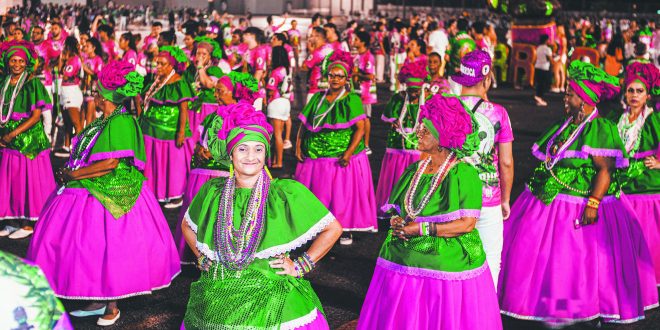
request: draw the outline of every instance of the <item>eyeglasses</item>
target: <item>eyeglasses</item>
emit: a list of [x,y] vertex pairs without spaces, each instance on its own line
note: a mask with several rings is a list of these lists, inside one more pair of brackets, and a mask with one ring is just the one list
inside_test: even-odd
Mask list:
[[627,93],[632,94],[636,94],[634,93],[641,94],[646,92],[646,90],[642,88],[636,89],[632,88],[628,88],[627,91]]
[[329,80],[336,79],[340,80],[346,78],[346,76],[344,75],[333,74],[329,74],[327,75]]

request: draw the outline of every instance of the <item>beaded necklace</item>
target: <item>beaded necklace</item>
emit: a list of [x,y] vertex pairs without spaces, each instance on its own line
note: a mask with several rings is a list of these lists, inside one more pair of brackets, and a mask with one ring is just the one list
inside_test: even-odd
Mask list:
[[103,116],[93,121],[78,134],[74,140],[71,154],[69,160],[66,164],[66,167],[72,170],[76,170],[85,165],[90,154],[100,134],[110,120],[122,114],[126,113],[126,110],[121,105],[116,107],[108,117]]
[[251,193],[246,212],[238,229],[234,228],[233,222],[236,179],[234,175],[227,180],[220,200],[214,236],[216,248],[215,254],[224,267],[237,271],[246,268],[252,261],[257,248],[263,236],[264,231],[265,208],[271,180],[263,169]]
[[[397,121],[398,126],[397,131],[401,135],[403,139],[415,145],[418,144],[411,137],[416,131],[419,125],[419,118],[421,111],[418,109],[416,118],[414,118],[415,122],[413,128],[408,132],[404,126],[403,122],[405,118],[408,113],[408,106],[410,105],[409,98],[407,92],[405,97],[403,107]],[[421,97],[420,100],[421,103]]]
[[546,169],[550,170],[561,160],[564,153],[577,139],[588,122],[589,123],[598,115],[598,110],[594,108],[594,111],[584,120],[580,124],[562,145],[555,145],[555,140],[569,125],[574,118],[569,117],[556,133],[550,139],[546,147],[545,160],[544,162]]
[[142,112],[146,113],[148,110],[153,96],[161,90],[174,75],[176,73],[175,70],[171,70],[171,71],[166,78],[162,80],[162,83],[160,80],[156,80],[150,87],[148,91],[146,92],[145,97],[145,102],[144,111]]
[[404,207],[407,215],[406,220],[410,219],[410,221],[414,220],[427,205],[433,193],[436,191],[440,184],[444,179],[451,168],[455,163],[455,153],[452,151],[447,157],[441,166],[432,178],[432,183],[430,188],[423,197],[417,207],[414,206],[414,198],[416,195],[420,180],[426,168],[431,163],[431,158],[424,160],[416,171],[410,186],[406,192],[404,203]]
[[312,120],[312,126],[313,130],[317,130],[318,128],[322,123],[325,118],[330,112],[334,107],[337,101],[345,94],[346,90],[342,89],[341,93],[335,99],[324,113],[320,114],[317,114],[319,110],[327,96],[328,91],[326,90],[323,97],[319,102],[319,104],[317,105],[315,113]]
[[3,119],[2,113],[4,112],[5,102],[5,96],[9,87],[11,79],[12,78],[8,77],[2,91],[0,102],[0,127],[4,127],[8,122],[11,118],[13,113],[15,102],[19,92],[22,88],[27,76],[25,70],[19,77],[11,96],[10,102],[8,108],[7,116]]
[[640,142],[640,134],[646,119],[653,111],[651,107],[645,107],[641,114],[631,123],[629,118],[631,113],[629,108],[622,116],[617,124],[618,131],[624,143],[627,152],[632,156],[638,150]]

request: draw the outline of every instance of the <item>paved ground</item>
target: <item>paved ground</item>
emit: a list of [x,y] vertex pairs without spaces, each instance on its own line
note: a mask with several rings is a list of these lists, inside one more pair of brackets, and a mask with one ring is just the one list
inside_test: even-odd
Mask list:
[[[381,223],[381,232],[374,234],[356,234],[353,245],[348,247],[336,245],[315,271],[309,277],[323,304],[332,329],[349,329],[355,324],[351,322],[357,318],[374,269],[376,257],[387,227]],[[514,187],[514,198],[521,192],[525,180],[537,162],[533,160],[529,151],[532,144],[539,134],[563,114],[563,103],[560,95],[549,96],[550,107],[538,108],[533,105],[531,90],[515,91],[510,88],[502,88],[491,92],[491,100],[503,104],[509,111],[515,135],[514,149],[516,177]],[[120,301],[122,317],[112,329],[177,329],[181,322],[187,304],[189,284],[197,277],[196,270],[185,266],[182,273],[170,286],[151,295],[131,298]],[[385,148],[386,125],[379,120],[373,120],[372,147],[374,154],[370,157],[374,180],[378,178],[380,165]],[[660,329],[660,308],[647,313],[647,319],[631,325],[614,326],[608,325],[602,327],[609,329]],[[25,257],[29,240],[13,241],[6,238],[0,238],[0,249]],[[506,329],[532,329],[543,328],[539,323],[520,322],[505,317],[504,322]],[[375,108],[374,118],[379,118],[389,94],[385,88],[380,88],[379,103]],[[83,329],[96,328],[94,318],[74,320],[76,328]],[[284,174],[293,173],[295,164],[292,155],[288,153]],[[165,212],[171,228],[176,226],[178,210]],[[595,322],[575,325],[572,329],[588,329],[599,326]],[[71,311],[81,305],[77,302],[65,301],[66,308]],[[55,159],[55,166],[62,164],[62,160]]]

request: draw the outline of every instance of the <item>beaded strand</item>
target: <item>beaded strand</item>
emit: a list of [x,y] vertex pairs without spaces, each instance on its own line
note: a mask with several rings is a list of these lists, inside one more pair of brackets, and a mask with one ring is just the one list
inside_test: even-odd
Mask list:
[[418,215],[427,205],[432,195],[436,190],[448,172],[449,164],[454,162],[455,154],[452,150],[445,160],[442,165],[434,175],[432,179],[432,184],[430,188],[423,197],[417,207],[414,207],[414,198],[416,195],[420,180],[426,168],[432,159],[429,158],[421,163],[421,165],[416,172],[413,178],[413,180],[406,193],[405,198],[404,206],[407,214],[406,219],[414,220]]

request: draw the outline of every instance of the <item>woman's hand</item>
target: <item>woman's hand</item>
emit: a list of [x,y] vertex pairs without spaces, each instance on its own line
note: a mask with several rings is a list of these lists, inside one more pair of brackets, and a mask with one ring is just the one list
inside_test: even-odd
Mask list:
[[297,277],[298,275],[293,262],[290,258],[285,255],[279,255],[276,260],[269,261],[270,267],[274,269],[280,269],[282,270],[275,273],[281,275],[287,275]]
[[212,156],[209,151],[199,144],[197,144],[195,148],[195,151],[193,155],[194,158],[196,163],[200,164],[204,164],[210,160]]
[[585,207],[582,217],[581,225],[588,225],[596,223],[598,219],[597,209],[590,207]]
[[339,165],[343,167],[347,167],[349,165],[351,156],[352,155],[348,154],[345,153],[339,160]]
[[419,236],[419,223],[415,222],[411,222],[404,225],[404,222],[398,222],[392,226],[392,235],[396,237],[407,241],[410,237],[415,236]]
[[58,184],[63,185],[67,183],[68,182],[73,180],[73,176],[72,173],[74,172],[66,168],[60,168],[56,173],[55,177]]
[[303,162],[304,160],[302,154],[301,147],[300,143],[296,143],[296,147],[295,154],[296,159],[300,162]]
[[647,168],[652,169],[656,169],[654,170],[660,169],[660,161],[655,157],[657,156],[652,156],[644,158],[644,164]]
[[177,148],[181,148],[183,146],[185,139],[185,133],[181,130],[177,132],[176,137],[175,143]]
[[12,142],[15,137],[10,133],[5,135],[0,139],[0,147],[6,148],[4,147],[6,147]]
[[511,211],[510,204],[509,202],[502,202],[501,204],[501,208],[502,212],[503,220],[508,220],[508,219],[510,216]]

